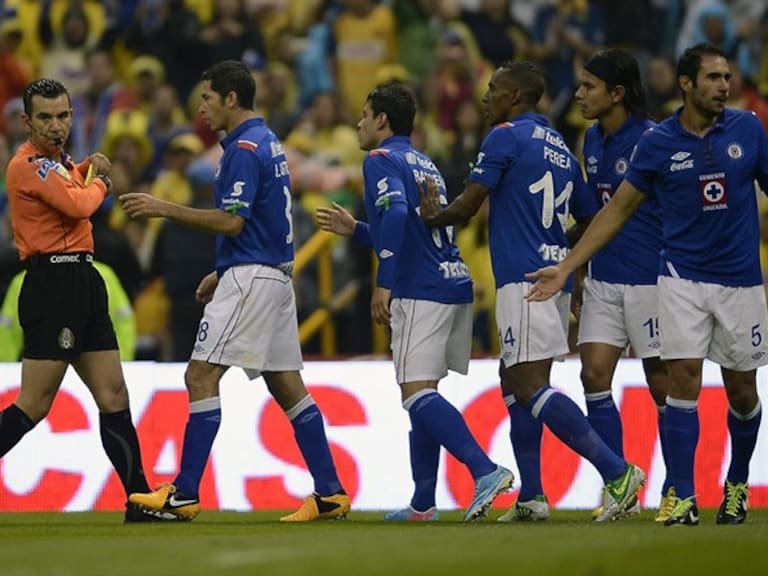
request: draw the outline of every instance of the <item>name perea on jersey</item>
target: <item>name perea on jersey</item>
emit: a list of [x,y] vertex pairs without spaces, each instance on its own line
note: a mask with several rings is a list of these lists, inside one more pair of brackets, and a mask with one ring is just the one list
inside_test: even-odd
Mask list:
[[559,152],[545,145],[543,148],[544,159],[557,166],[564,169],[569,170],[571,169],[570,151],[564,141],[557,135],[547,130],[544,135],[544,139],[546,143],[563,151],[564,152]]

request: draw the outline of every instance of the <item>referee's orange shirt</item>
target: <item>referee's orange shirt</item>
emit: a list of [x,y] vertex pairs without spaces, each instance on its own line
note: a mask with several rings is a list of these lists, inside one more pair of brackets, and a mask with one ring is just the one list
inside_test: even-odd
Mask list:
[[93,252],[94,246],[90,216],[97,210],[108,191],[106,184],[97,177],[89,186],[85,186],[85,177],[89,163],[85,161],[77,165],[70,163],[65,164],[44,156],[31,142],[27,141],[19,149],[10,162],[7,169],[6,185],[15,242],[22,261],[35,254],[56,253]]

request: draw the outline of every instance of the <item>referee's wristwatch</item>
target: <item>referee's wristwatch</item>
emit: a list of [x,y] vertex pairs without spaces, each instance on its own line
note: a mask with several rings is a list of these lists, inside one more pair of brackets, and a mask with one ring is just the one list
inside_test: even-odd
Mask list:
[[106,175],[101,175],[96,176],[103,181],[107,188],[107,193],[111,192],[112,184],[112,182],[110,178]]

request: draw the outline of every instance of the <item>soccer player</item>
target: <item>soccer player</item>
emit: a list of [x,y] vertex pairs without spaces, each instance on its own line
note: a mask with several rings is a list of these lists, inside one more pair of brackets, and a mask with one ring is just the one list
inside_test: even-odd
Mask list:
[[731,438],[731,460],[716,521],[721,524],[741,524],[747,516],[749,463],[756,443],[761,417],[761,406],[756,387],[756,369],[768,362],[768,317],[758,254],[759,225],[753,180],[768,190],[768,138],[755,114],[725,108],[729,92],[730,71],[724,53],[706,44],[687,49],[677,64],[677,79],[685,101],[681,109],[640,140],[625,179],[610,202],[601,210],[568,257],[557,265],[537,270],[528,277],[538,279],[527,295],[532,306],[558,293],[568,275],[615,236],[649,196],[658,200],[662,208],[663,239],[658,282],[661,358],[667,362],[671,375],[663,420],[671,479],[676,491],[675,507],[664,525],[697,525],[699,521],[694,485],[694,463],[699,434],[697,402],[702,383],[702,367],[705,356],[720,365],[729,405],[727,423]]
[[[642,362],[650,392],[657,406],[661,433],[668,383],[666,368],[659,358],[659,343],[656,283],[661,242],[661,210],[655,198],[648,198],[615,238],[591,258],[584,284],[583,299],[579,321],[578,343],[582,365],[581,377],[585,393],[588,419],[593,428],[616,454],[623,456],[622,422],[611,393],[611,383],[619,359],[629,344]],[[637,62],[628,52],[607,48],[591,57],[579,74],[579,86],[574,96],[584,118],[598,121],[587,130],[584,141],[584,154],[588,187],[603,205],[610,200],[626,173],[633,150],[640,137],[656,125],[647,117],[644,91]],[[662,501],[655,521],[662,522],[668,518],[674,503],[674,490],[667,475],[662,487]],[[665,438],[660,434],[661,450],[666,464],[667,453]],[[639,501],[627,511],[639,513]]]
[[550,513],[547,503],[535,499],[541,493],[539,464],[542,421],[564,443],[594,464],[605,481],[602,512],[597,519],[603,522],[620,516],[645,481],[644,472],[613,452],[594,431],[581,411],[568,397],[549,386],[552,360],[568,353],[567,334],[570,294],[561,290],[556,299],[541,303],[526,303],[523,298],[529,287],[523,277],[528,268],[562,260],[568,252],[566,228],[573,193],[576,217],[591,214],[596,203],[586,190],[578,163],[562,138],[535,109],[546,87],[540,67],[528,62],[503,63],[493,74],[483,99],[491,129],[483,141],[477,162],[462,193],[443,210],[432,186],[422,198],[422,217],[429,226],[446,226],[469,218],[475,214],[486,197],[490,197],[489,242],[493,269],[497,287],[496,312],[503,366],[502,392],[510,414],[510,434],[522,480],[518,502],[509,514],[519,517],[534,512],[544,518]]
[[[53,79],[39,79],[28,85],[23,94],[24,116],[29,136],[9,163],[6,181],[14,239],[26,271],[18,305],[20,323],[23,329],[23,348],[20,392],[14,402],[0,413],[0,457],[4,456],[28,432],[47,415],[69,366],[74,368],[93,396],[98,407],[102,444],[127,494],[148,489],[142,466],[139,443],[133,423],[114,330],[108,314],[107,293],[103,279],[92,264],[94,244],[90,219],[111,189],[109,159],[98,152],[76,165],[64,149],[72,124],[71,99],[64,85]],[[126,503],[125,523],[174,518],[141,510]],[[86,185],[89,169],[96,176]]]
[[292,196],[286,158],[280,142],[254,110],[255,83],[247,67],[236,61],[221,61],[204,72],[199,110],[213,131],[223,130],[227,133],[221,144],[224,150],[215,184],[215,209],[191,208],[138,193],[125,194],[120,198],[126,213],[132,217],[165,217],[194,228],[216,234],[216,271],[203,278],[197,290],[197,300],[206,304],[190,362],[185,373],[185,383],[189,392],[190,414],[185,433],[179,472],[173,483],[164,483],[154,492],[132,494],[129,500],[147,509],[168,512],[190,521],[200,513],[199,486],[221,419],[219,381],[230,366],[242,367],[251,380],[262,375],[271,394],[286,414],[294,429],[296,441],[314,480],[314,493],[305,499],[299,510],[280,519],[292,522],[346,517],[351,502],[342,488],[326,438],[322,416],[301,378],[302,358],[299,344],[295,298],[291,276],[294,256],[291,208]]
[[419,185],[431,177],[439,182],[441,197],[445,202],[446,192],[442,177],[430,158],[412,147],[410,139],[417,106],[412,93],[401,84],[387,84],[376,88],[368,95],[357,127],[360,148],[369,152],[363,164],[367,223],[355,221],[351,214],[339,206],[318,209],[318,221],[323,229],[348,236],[375,249],[379,265],[371,307],[373,321],[392,327],[392,350],[403,406],[411,419],[410,456],[415,490],[409,506],[384,516],[389,520],[423,521],[438,520],[435,493],[440,450],[441,446],[467,466],[475,481],[474,497],[464,516],[464,521],[472,521],[486,514],[494,499],[512,486],[513,478],[511,471],[491,461],[472,435],[459,411],[437,392],[438,383],[450,370],[467,374],[471,347],[473,290],[469,272],[455,244],[453,227],[429,229],[419,217]]

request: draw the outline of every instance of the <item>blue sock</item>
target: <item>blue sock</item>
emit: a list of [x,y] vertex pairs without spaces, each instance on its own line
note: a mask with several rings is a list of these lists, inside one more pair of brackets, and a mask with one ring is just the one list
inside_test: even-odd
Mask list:
[[186,426],[179,473],[174,482],[179,491],[185,496],[198,497],[200,482],[208,460],[212,446],[220,426],[221,418],[220,398],[217,396],[190,403],[190,413],[188,422]]
[[549,386],[544,386],[528,401],[528,408],[534,416],[544,422],[557,437],[573,450],[593,464],[605,481],[613,480],[624,474],[627,465],[624,460],[612,452],[592,428],[584,415],[576,404],[565,395],[554,390]]
[[311,396],[307,395],[286,413],[294,429],[295,439],[314,481],[314,490],[321,496],[328,496],[342,491],[341,483],[338,478],[335,466],[326,437],[322,415]]
[[611,390],[598,393],[589,393],[585,394],[587,409],[587,420],[592,427],[606,444],[614,453],[622,458],[624,457],[623,446],[623,435],[621,418],[613,399]]
[[411,468],[414,485],[414,493],[410,503],[413,509],[424,512],[435,506],[435,496],[440,453],[440,445],[429,433],[418,420],[411,417],[412,430],[409,434]]
[[666,407],[664,415],[664,426],[669,458],[669,474],[678,498],[685,499],[695,495],[694,480],[694,469],[695,453],[699,437],[699,422],[696,400],[681,400],[667,396]]
[[543,427],[541,421],[533,417],[527,409],[515,400],[513,395],[505,395],[504,399],[510,418],[510,439],[520,475],[521,484],[518,501],[526,501],[534,499],[537,495],[544,494],[542,484],[540,462]]
[[409,412],[412,421],[418,421],[423,428],[452,455],[467,466],[472,476],[475,480],[496,470],[497,466],[487,456],[469,430],[460,412],[432,388],[415,393],[402,404]]
[[669,457],[669,451],[665,428],[664,427],[664,414],[667,406],[658,406],[658,431],[660,446],[665,467],[665,479],[662,486],[662,496],[666,494],[669,489],[673,484],[672,483],[670,472]]
[[743,415],[736,413],[731,407],[728,412],[727,423],[731,438],[731,461],[726,479],[732,483],[747,483],[750,463],[757,439],[762,415],[760,400],[749,414]]

